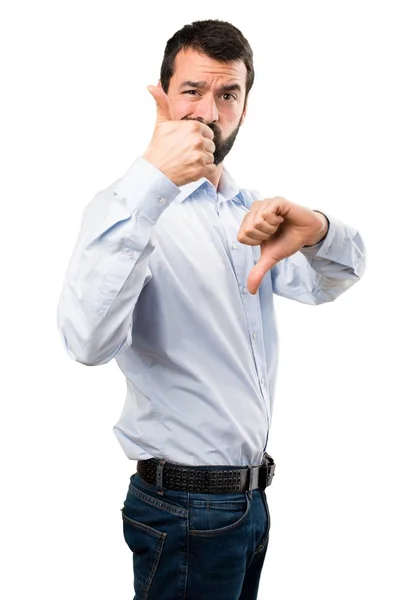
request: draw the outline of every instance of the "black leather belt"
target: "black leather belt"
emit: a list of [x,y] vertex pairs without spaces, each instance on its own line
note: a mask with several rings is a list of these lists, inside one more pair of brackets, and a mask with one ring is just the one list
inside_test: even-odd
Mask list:
[[265,453],[262,465],[243,467],[230,467],[208,468],[204,466],[192,466],[169,462],[162,459],[151,458],[151,459],[137,461],[137,472],[145,481],[158,487],[158,493],[163,494],[163,489],[167,489],[200,493],[221,493],[242,492],[259,488],[264,489],[271,485],[275,470],[275,462],[269,454]]

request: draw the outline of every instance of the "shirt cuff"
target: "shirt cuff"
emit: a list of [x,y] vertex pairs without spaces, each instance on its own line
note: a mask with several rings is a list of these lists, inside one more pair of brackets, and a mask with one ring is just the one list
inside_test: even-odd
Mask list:
[[179,187],[161,171],[152,164],[142,157],[138,157],[122,178],[118,179],[111,187],[116,195],[124,198],[126,205],[131,211],[139,211],[139,213],[155,223],[161,214],[181,191]]
[[355,237],[358,233],[357,229],[346,224],[327,213],[322,213],[329,219],[329,229],[324,240],[313,246],[300,248],[300,252],[309,259],[327,259],[352,268],[356,270],[362,268],[363,259],[356,250],[356,246],[353,242]]

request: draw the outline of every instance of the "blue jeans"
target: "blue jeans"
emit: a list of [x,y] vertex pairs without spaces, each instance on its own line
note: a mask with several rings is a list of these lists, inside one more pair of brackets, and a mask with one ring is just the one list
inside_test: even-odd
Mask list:
[[260,577],[268,545],[270,524],[270,517],[265,490],[260,489],[239,493],[205,494],[165,489],[164,494],[158,496],[156,485],[147,483],[137,472],[131,475],[127,495],[121,510],[124,538],[133,555],[133,563],[135,600],[256,600]]

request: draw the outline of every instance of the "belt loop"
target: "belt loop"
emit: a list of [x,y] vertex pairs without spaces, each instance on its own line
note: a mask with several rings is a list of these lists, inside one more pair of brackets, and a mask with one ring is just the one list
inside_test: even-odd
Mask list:
[[248,490],[251,491],[258,488],[259,486],[259,471],[260,471],[259,467],[255,466],[249,466],[249,481]]
[[166,460],[162,459],[161,458],[158,462],[156,473],[156,479],[157,493],[160,495],[164,495],[164,491],[165,491],[162,484],[163,472],[164,467],[166,463]]

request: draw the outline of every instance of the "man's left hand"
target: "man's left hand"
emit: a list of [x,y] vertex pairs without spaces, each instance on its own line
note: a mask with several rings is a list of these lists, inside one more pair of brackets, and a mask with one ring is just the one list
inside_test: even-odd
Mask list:
[[247,286],[250,293],[256,294],[264,276],[276,263],[300,250],[303,246],[316,244],[326,237],[328,229],[328,223],[326,217],[321,213],[291,202],[282,197],[275,197],[259,201],[254,201],[249,211],[243,218],[237,237],[238,241],[245,244],[261,246],[261,257],[249,274]]

